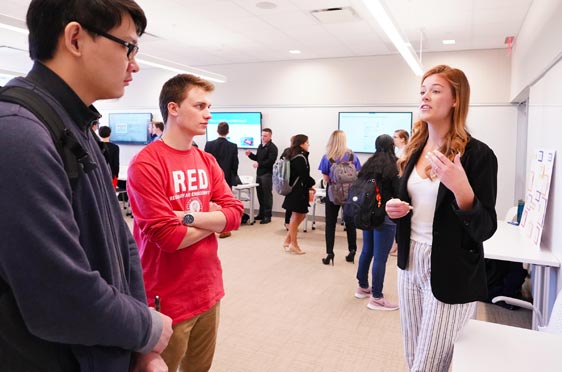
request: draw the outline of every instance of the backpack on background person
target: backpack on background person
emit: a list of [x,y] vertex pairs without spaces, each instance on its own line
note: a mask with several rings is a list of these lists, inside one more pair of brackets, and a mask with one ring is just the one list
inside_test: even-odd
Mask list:
[[357,179],[357,171],[354,164],[354,155],[351,151],[347,160],[340,159],[339,161],[335,161],[332,159],[328,159],[331,165],[329,175],[329,179],[328,196],[331,202],[336,205],[341,205],[345,204],[348,198],[350,188]]
[[[300,179],[297,177],[292,185],[290,183],[290,162],[292,161],[286,158],[282,158],[275,162],[273,167],[272,176],[272,182],[274,190],[280,195],[285,196],[289,194]],[[302,154],[298,154],[295,158],[300,156],[307,160]]]
[[349,218],[353,219],[356,227],[362,230],[371,230],[383,224],[386,215],[385,208],[385,204],[382,200],[382,190],[379,184],[374,178],[368,179],[359,178],[350,188],[347,202],[343,205],[344,218]]

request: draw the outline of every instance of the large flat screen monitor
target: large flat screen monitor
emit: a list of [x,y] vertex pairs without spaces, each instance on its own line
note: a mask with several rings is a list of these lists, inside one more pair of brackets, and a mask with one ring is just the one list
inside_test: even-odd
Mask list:
[[152,113],[109,113],[109,125],[111,129],[111,141],[113,142],[125,144],[147,144],[149,139],[148,127],[152,119]]
[[360,153],[375,153],[375,141],[378,136],[382,134],[386,134],[393,136],[394,130],[403,129],[411,133],[412,121],[413,114],[410,112],[339,112],[339,119],[338,128],[346,133],[347,142],[347,146],[355,152]]
[[209,141],[216,139],[218,136],[217,130],[219,122],[227,122],[229,126],[229,133],[227,139],[236,144],[238,148],[249,149],[254,149],[258,147],[261,142],[262,120],[262,116],[261,112],[212,112],[212,120],[209,120],[206,133],[206,140]]

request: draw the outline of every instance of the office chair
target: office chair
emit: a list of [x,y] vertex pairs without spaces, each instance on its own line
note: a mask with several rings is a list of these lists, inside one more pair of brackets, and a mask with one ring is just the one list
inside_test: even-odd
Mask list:
[[545,322],[538,310],[532,303],[514,298],[503,296],[493,297],[492,302],[495,303],[499,301],[503,301],[509,304],[530,310],[534,312],[537,318],[538,330],[543,332],[559,334],[562,334],[562,290],[558,294],[553,307],[548,324],[545,324]]

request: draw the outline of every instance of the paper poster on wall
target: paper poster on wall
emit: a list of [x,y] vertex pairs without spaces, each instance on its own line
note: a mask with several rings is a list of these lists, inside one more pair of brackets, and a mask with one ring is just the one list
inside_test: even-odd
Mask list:
[[534,246],[540,249],[540,242],[545,218],[552,175],[555,151],[551,150],[540,149],[535,154],[534,158],[531,162],[528,177],[525,204],[520,224],[520,232],[530,240]]

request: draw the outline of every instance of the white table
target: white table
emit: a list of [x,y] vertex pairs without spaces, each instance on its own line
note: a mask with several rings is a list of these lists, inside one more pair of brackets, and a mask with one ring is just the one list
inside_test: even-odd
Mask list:
[[235,193],[236,192],[237,197],[239,200],[246,201],[241,198],[241,190],[249,190],[250,195],[249,198],[249,223],[253,225],[255,221],[254,220],[254,197],[256,189],[259,184],[257,183],[246,183],[231,187]]
[[451,372],[496,372],[500,371],[521,372],[557,372],[562,371],[562,335],[557,335],[475,320],[469,320],[463,329],[454,345],[452,364]]
[[[315,230],[315,222],[316,206],[322,198],[326,197],[326,189],[321,188],[317,188],[314,196],[314,200],[312,202],[312,230]],[[308,228],[309,213],[307,213],[305,220],[304,230],[302,231],[306,232],[308,231],[307,226]]]
[[[550,293],[549,289],[551,269],[560,267],[560,261],[550,252],[534,247],[518,230],[518,226],[512,225],[504,221],[498,221],[498,227],[496,233],[488,240],[484,242],[484,252],[485,258],[525,263],[528,263],[534,266],[533,294],[534,298],[534,304],[545,321],[549,319],[548,314],[548,310],[550,299]],[[536,318],[533,312],[533,329],[537,329]],[[562,371],[562,364],[559,369]]]

